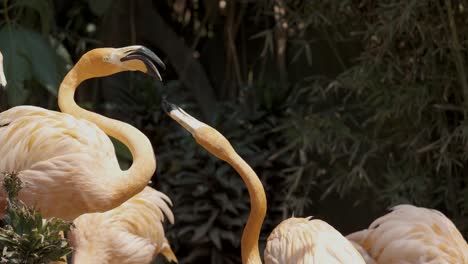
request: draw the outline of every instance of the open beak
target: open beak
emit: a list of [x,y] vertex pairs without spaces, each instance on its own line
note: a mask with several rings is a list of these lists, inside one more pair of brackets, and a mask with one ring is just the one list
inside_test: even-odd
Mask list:
[[196,130],[202,127],[207,126],[206,124],[196,119],[184,111],[183,109],[176,105],[168,102],[167,100],[163,99],[162,102],[162,107],[165,112],[173,119],[179,123],[181,125],[193,135]]
[[143,46],[136,46],[135,45],[136,49],[130,50],[125,56],[120,59],[121,62],[132,60],[138,60],[142,61],[145,65],[147,69],[147,74],[157,79],[162,80],[161,76],[156,66],[160,66],[164,71],[166,68],[165,64],[162,61],[157,55],[147,48]]

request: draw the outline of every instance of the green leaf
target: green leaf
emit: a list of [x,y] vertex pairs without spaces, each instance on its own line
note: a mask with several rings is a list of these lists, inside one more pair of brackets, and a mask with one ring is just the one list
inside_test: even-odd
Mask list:
[[57,95],[57,90],[65,72],[65,68],[60,66],[58,57],[47,39],[36,32],[19,27],[3,27],[0,31],[0,49],[4,56],[4,67],[6,77],[9,83],[9,103],[13,106],[23,104],[27,98],[28,93],[35,92],[25,88],[27,80],[34,80],[41,84],[49,92],[55,96]]
[[88,0],[88,3],[90,8],[94,14],[98,16],[102,16],[110,7],[112,2],[111,0],[101,0],[97,1],[95,0]]
[[53,19],[52,11],[53,11],[50,1],[46,1],[26,0],[16,0],[14,3],[16,7],[25,7],[31,9],[35,11],[39,14],[41,22],[42,32],[44,34],[48,34],[50,30],[50,25],[49,20]]
[[130,151],[129,150],[124,144],[117,140],[113,138],[111,138],[111,140],[114,146],[117,156],[119,160],[119,164],[122,169],[124,169],[128,168],[131,163],[133,159],[133,158]]

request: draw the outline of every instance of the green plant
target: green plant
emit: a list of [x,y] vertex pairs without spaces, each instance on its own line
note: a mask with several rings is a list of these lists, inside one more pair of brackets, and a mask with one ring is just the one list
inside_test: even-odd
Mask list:
[[[8,105],[13,106],[24,104],[30,96],[32,89],[42,87],[49,93],[56,95],[58,86],[65,72],[65,62],[57,55],[56,50],[60,48],[57,42],[49,41],[48,36],[50,32],[52,6],[50,1],[39,1],[18,0],[11,3],[6,0],[2,3],[2,11],[5,19],[0,28],[0,49],[4,56],[4,67],[9,86],[8,99]],[[41,33],[34,31],[34,28],[38,29]],[[56,48],[51,44],[56,43]],[[34,26],[39,24],[39,28]]]
[[[466,6],[462,2],[456,5],[451,1],[350,1],[291,2],[288,8],[291,18],[304,24],[303,33],[318,31],[342,62],[351,61],[333,78],[305,78],[296,91],[305,91],[301,96],[303,101],[292,108],[291,115],[284,120],[285,134],[290,139],[302,139],[295,148],[305,148],[310,150],[308,158],[320,161],[328,179],[319,184],[327,188],[325,194],[332,192],[343,194],[362,188],[372,190],[384,205],[394,205],[400,203],[412,203],[422,206],[437,208],[448,214],[463,231],[467,229],[466,220],[468,212],[466,169],[468,161],[466,123],[468,97],[466,80],[465,51],[462,47],[468,33],[464,26],[466,19]],[[351,60],[347,59],[342,47],[357,45],[362,46]]]
[[0,230],[0,245],[2,252],[0,263],[28,263],[32,264],[47,263],[60,260],[72,251],[63,235],[67,233],[73,225],[60,219],[42,219],[40,213],[21,202],[16,197],[21,188],[21,182],[15,173],[4,173],[4,186],[8,193],[8,205],[4,221],[4,225]]
[[[70,4],[65,8],[67,12],[56,11],[56,6],[64,6],[52,0],[37,1],[33,0],[2,0],[0,4],[0,11],[3,18],[0,22],[0,50],[4,56],[4,68],[8,83],[8,87],[6,95],[6,103],[0,104],[0,109],[28,103],[52,108],[56,108],[54,103],[60,83],[68,69],[73,65],[72,59],[76,54],[80,54],[96,42],[92,37],[95,29],[86,31],[86,27],[93,28],[96,18],[103,15],[110,6],[111,1],[88,1],[81,3],[75,2]],[[57,20],[63,20],[64,16],[67,21],[66,25],[61,25]],[[86,16],[82,14],[87,12],[91,13]],[[69,43],[73,43],[71,48]]]

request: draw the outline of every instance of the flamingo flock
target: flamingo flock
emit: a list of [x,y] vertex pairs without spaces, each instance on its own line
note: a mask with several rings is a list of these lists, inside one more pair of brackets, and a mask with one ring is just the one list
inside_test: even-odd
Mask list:
[[[72,258],[74,263],[122,263],[126,264],[149,263],[160,254],[173,263],[178,261],[165,234],[162,222],[174,223],[174,216],[171,210],[172,203],[169,197],[147,185],[156,170],[155,154],[150,140],[141,132],[129,124],[102,116],[79,107],[74,100],[74,94],[79,84],[89,79],[107,76],[124,71],[139,71],[162,81],[158,68],[166,68],[160,58],[144,46],[129,46],[121,48],[98,48],[85,53],[66,76],[59,87],[58,102],[61,113],[33,106],[17,106],[0,113],[0,172],[16,172],[24,185],[17,197],[26,204],[35,207],[46,218],[57,217],[74,222],[74,227],[66,237],[73,249]],[[308,217],[300,218],[292,217],[281,222],[269,235],[263,255],[259,249],[260,231],[267,212],[267,201],[264,189],[259,177],[222,134],[212,127],[198,120],[179,107],[166,101],[162,103],[164,111],[191,134],[199,145],[218,158],[226,162],[236,170],[246,185],[249,192],[251,211],[243,232],[241,242],[242,264],[259,264],[263,262],[269,264],[423,264],[468,264],[468,244],[452,222],[439,211],[408,205],[398,205],[387,214],[375,220],[367,229],[345,236],[324,221]],[[134,161],[128,170],[121,170],[110,137],[114,137],[129,148]],[[0,216],[5,215],[6,191],[0,186]],[[3,71],[3,57],[0,52],[0,90],[8,84]]]

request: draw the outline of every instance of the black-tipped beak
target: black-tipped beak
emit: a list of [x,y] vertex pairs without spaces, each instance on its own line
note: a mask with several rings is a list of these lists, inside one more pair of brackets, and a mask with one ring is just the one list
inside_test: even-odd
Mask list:
[[161,106],[166,113],[167,114],[168,114],[172,111],[174,110],[178,110],[180,108],[177,105],[170,103],[165,99],[163,99],[161,103]]
[[184,111],[183,109],[176,105],[168,102],[167,100],[163,99],[161,105],[163,109],[166,113],[170,117],[177,122],[182,126],[189,132],[194,136],[195,136],[195,134],[196,130],[207,125],[200,121],[196,119]]
[[141,47],[133,51],[131,51],[124,57],[120,59],[121,62],[125,61],[134,60],[138,60],[142,61],[145,65],[147,69],[147,74],[151,76],[160,80],[162,80],[161,76],[156,66],[156,65],[160,67],[164,70],[167,69],[165,65],[159,57],[153,52],[147,48],[142,46]]

